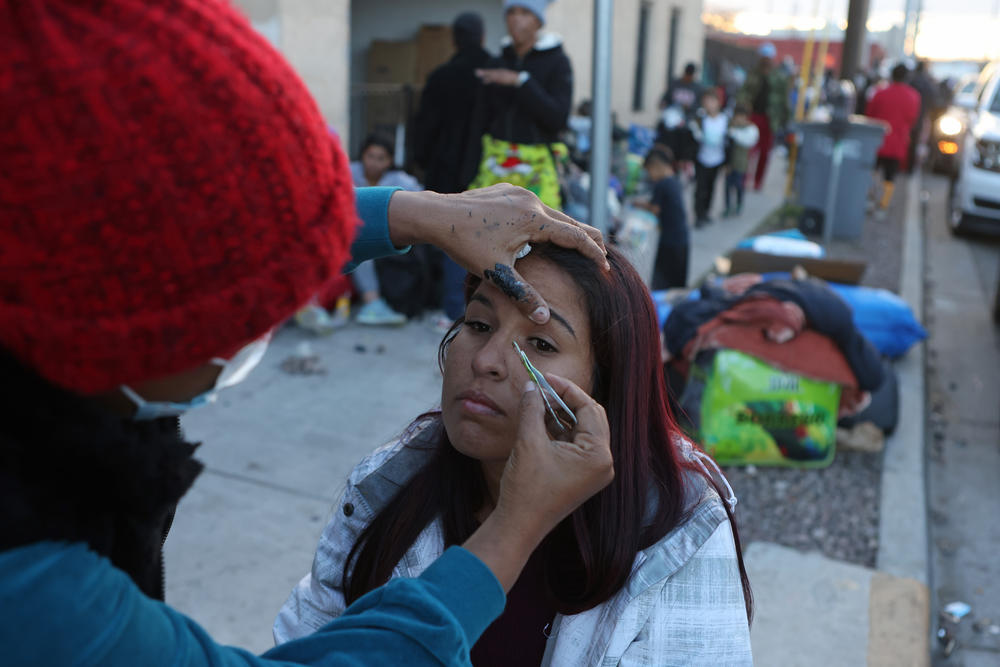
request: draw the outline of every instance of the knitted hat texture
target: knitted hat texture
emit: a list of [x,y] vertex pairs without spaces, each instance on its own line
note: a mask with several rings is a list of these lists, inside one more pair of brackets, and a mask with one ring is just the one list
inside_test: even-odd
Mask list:
[[0,219],[0,344],[50,381],[81,394],[102,392],[121,384],[170,375],[232,353],[278,324],[338,273],[345,260],[357,223],[347,161],[303,84],[280,55],[229,5],[212,0],[119,0],[83,2],[68,0],[0,0]]

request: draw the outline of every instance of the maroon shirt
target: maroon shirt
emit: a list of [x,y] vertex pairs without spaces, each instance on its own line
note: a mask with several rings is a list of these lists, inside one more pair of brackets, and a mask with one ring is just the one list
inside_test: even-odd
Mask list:
[[556,613],[555,607],[545,594],[544,577],[544,562],[539,549],[532,554],[520,576],[508,594],[505,610],[500,617],[489,626],[471,650],[471,662],[476,667],[495,667],[538,666],[542,660],[548,635]]

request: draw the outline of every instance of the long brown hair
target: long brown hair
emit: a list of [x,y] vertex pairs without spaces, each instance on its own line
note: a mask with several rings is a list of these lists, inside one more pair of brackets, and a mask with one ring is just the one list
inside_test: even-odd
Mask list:
[[[564,519],[543,542],[547,594],[561,614],[579,613],[610,599],[627,581],[637,552],[653,544],[686,520],[682,468],[703,476],[719,491],[718,484],[698,467],[680,458],[673,443],[682,434],[669,410],[661,368],[659,337],[654,307],[643,282],[625,257],[612,248],[608,254],[611,271],[601,271],[591,260],[556,245],[536,245],[531,254],[548,259],[572,277],[585,297],[593,348],[593,397],[606,408],[616,472],[613,482]],[[396,565],[431,521],[440,516],[446,545],[461,544],[479,527],[475,515],[489,497],[479,463],[452,447],[438,413],[426,413],[413,422],[431,429],[430,439],[436,444],[434,455],[363,530],[348,555],[342,581],[347,604],[388,581]],[[727,503],[723,503],[733,530],[748,617],[752,616],[752,600],[734,517]],[[463,322],[460,318],[439,347],[439,361],[442,367],[448,346]],[[466,284],[466,302],[481,281],[470,274]],[[649,517],[647,507],[656,507]]]

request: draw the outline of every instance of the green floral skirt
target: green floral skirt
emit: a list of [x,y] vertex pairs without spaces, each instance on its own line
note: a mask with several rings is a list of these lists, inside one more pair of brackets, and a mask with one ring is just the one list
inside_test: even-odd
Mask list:
[[561,207],[560,186],[557,168],[557,161],[565,160],[568,155],[568,150],[564,143],[540,144],[517,144],[484,135],[482,139],[482,157],[477,174],[468,189],[477,189],[500,183],[508,183],[526,188],[534,193],[548,206],[557,209]]

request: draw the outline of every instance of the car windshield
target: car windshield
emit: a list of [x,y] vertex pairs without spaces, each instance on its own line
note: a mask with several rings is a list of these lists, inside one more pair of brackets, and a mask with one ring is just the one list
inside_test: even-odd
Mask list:
[[988,110],[992,113],[1000,113],[1000,86],[998,86],[994,92],[992,100]]

